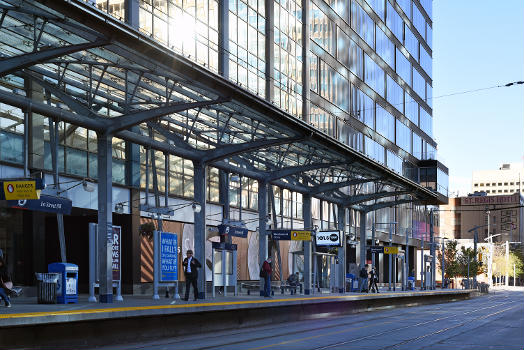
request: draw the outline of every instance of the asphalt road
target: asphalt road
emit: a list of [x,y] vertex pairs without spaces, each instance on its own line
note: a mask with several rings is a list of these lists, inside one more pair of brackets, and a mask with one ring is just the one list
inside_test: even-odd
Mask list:
[[206,334],[194,334],[181,337],[131,344],[113,344],[106,349],[147,349],[155,350],[166,349],[173,350],[212,349],[235,350],[318,350],[323,349],[352,350],[376,350],[380,349],[417,350],[427,349],[436,350],[486,350],[490,349],[503,350],[524,350],[524,289],[517,290],[499,290],[495,293],[465,301],[397,309],[382,310],[340,317],[332,317],[325,315],[304,321]]

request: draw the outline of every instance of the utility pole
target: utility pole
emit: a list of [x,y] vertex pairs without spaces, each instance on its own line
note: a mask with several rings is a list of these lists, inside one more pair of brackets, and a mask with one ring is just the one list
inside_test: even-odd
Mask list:
[[509,241],[506,241],[506,249],[505,254],[506,252],[505,259],[506,266],[505,269],[505,285],[506,287],[509,286]]
[[446,288],[445,287],[445,241],[446,240],[442,239],[442,261],[441,265],[442,275],[442,289]]
[[492,274],[492,269],[493,249],[493,238],[490,231],[490,211],[488,210],[486,211],[487,217],[488,234],[489,244],[489,248],[488,269],[488,282],[490,287],[493,287]]

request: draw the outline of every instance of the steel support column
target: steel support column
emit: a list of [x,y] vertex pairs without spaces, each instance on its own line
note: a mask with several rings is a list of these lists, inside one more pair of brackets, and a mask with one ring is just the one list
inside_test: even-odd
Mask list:
[[218,7],[218,37],[219,43],[218,70],[220,75],[226,78],[229,78],[229,0],[219,0]]
[[434,228],[434,219],[433,210],[434,209],[430,210],[430,255],[432,256],[431,265],[431,274],[430,289],[434,290],[435,288],[436,267],[435,250]]
[[[392,287],[392,270],[393,258],[393,254],[388,254],[388,291],[391,291]],[[392,245],[393,224],[391,222],[389,225],[389,247],[393,246]]]
[[338,230],[342,232],[341,237],[341,247],[338,248],[338,262],[339,284],[338,288],[340,293],[344,293],[345,289],[345,285],[346,263],[345,259],[346,255],[346,237],[345,233],[346,217],[346,209],[342,206],[338,205],[338,212],[337,216],[338,222]]
[[[303,241],[304,253],[304,271],[303,275],[304,283],[304,294],[307,295],[311,294],[312,290],[311,280],[312,262],[312,245],[311,241]],[[311,196],[304,194],[303,197],[303,213],[304,229],[312,230],[312,223],[311,200]]]
[[265,78],[266,82],[265,91],[265,99],[270,102],[274,100],[274,31],[274,0],[261,0],[265,2],[265,68]]
[[[258,199],[259,221],[259,232],[258,230],[259,238],[259,270],[262,266],[267,256],[268,248],[266,222],[267,221],[268,197],[268,192],[267,190],[268,186],[267,182],[258,180]],[[264,293],[264,279],[260,278],[260,295],[262,296]]]
[[[224,222],[230,219],[230,208],[229,187],[230,189],[229,180],[229,173],[223,170],[219,170],[219,201],[222,205],[222,218],[223,222]],[[220,235],[220,242],[226,242],[231,243],[231,238],[228,234],[228,236]]]
[[99,281],[99,301],[102,303],[113,303],[112,276],[112,245],[113,241],[112,232],[112,135],[97,133],[98,164],[98,245],[97,249],[98,257]]
[[309,122],[310,116],[310,90],[309,86],[310,78],[310,64],[309,60],[310,42],[310,0],[301,0],[302,14],[302,85],[302,119],[307,122]]
[[201,208],[200,212],[194,212],[194,255],[198,261],[202,263],[202,269],[198,276],[197,286],[199,290],[198,299],[205,299],[206,289],[206,267],[205,252],[206,230],[206,167],[204,163],[193,161],[194,171],[194,199],[196,203],[200,204]]
[[422,290],[426,289],[426,285],[427,281],[425,283],[425,272],[424,253],[424,237],[421,237],[421,261],[420,259],[421,265],[421,273],[420,271],[421,277],[421,290]]
[[[376,245],[375,239],[376,241],[376,214],[377,213],[373,212],[372,223],[372,225],[371,230],[372,228],[371,245],[374,246]],[[371,253],[372,259],[372,268],[375,268],[375,253],[373,252]]]
[[405,256],[404,263],[405,277],[404,282],[405,280],[405,285],[403,286],[403,290],[407,290],[408,283],[408,279],[406,279],[410,276],[409,269],[409,229],[406,229],[405,246]]
[[367,212],[365,211],[359,211],[360,215],[360,260],[359,258],[360,269],[364,267],[366,263],[366,220]]
[[138,30],[139,28],[139,0],[129,0],[125,1],[125,10],[126,8],[125,15],[125,19],[126,23],[130,25],[132,27]]

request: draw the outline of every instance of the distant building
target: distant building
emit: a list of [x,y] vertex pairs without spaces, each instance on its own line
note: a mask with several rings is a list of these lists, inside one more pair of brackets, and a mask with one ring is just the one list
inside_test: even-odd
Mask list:
[[510,164],[502,164],[498,170],[484,170],[474,171],[472,175],[472,193],[479,192],[485,192],[488,196],[509,194],[516,193],[524,193],[524,167],[522,163],[512,163]]
[[473,239],[474,233],[469,231],[476,226],[480,226],[478,230],[479,237],[478,238],[479,242],[484,242],[488,235],[488,210],[489,212],[489,233],[493,235],[501,234],[493,238],[493,242],[522,242],[524,238],[524,228],[523,224],[524,216],[524,198],[518,192],[510,195],[482,196],[474,196],[450,198],[447,205],[440,206],[440,232],[443,237],[454,239]]

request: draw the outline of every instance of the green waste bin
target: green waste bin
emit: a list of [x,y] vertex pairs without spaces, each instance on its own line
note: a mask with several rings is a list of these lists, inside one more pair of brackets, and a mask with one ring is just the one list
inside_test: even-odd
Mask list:
[[57,300],[57,285],[60,274],[58,273],[36,273],[37,287],[37,300],[39,304],[56,304]]

